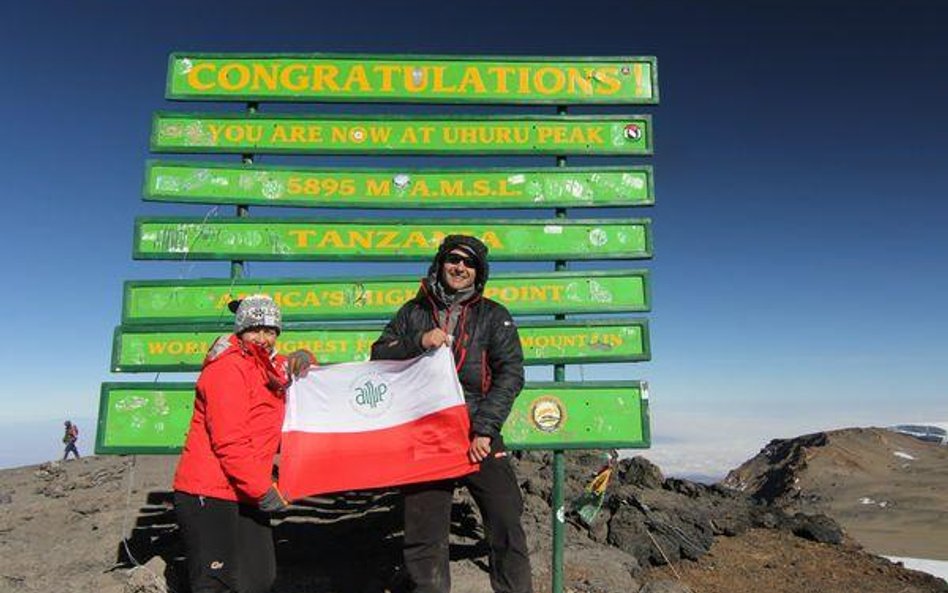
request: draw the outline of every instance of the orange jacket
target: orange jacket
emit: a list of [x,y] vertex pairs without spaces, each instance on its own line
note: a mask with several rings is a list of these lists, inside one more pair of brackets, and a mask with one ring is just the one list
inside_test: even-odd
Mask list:
[[279,447],[285,405],[285,388],[287,384],[286,358],[279,356],[270,359],[263,349],[243,344],[235,335],[219,338],[208,354],[196,386],[194,410],[187,437],[174,478],[173,489],[195,495],[256,504],[272,483],[272,464]]

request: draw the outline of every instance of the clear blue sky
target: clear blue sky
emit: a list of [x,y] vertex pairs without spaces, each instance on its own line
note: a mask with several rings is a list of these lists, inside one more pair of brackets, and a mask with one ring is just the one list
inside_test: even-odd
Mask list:
[[[534,55],[656,55],[659,62],[661,105],[611,111],[648,112],[655,116],[657,205],[643,214],[654,218],[653,363],[581,369],[588,378],[643,378],[651,381],[656,458],[689,472],[713,472],[756,451],[767,439],[821,428],[927,419],[948,421],[948,319],[944,296],[948,289],[948,166],[945,147],[948,130],[948,7],[942,1],[793,1],[708,3],[696,0],[548,2],[480,1],[392,2],[366,1],[333,3],[241,2],[36,2],[7,7],[0,37],[3,48],[0,153],[5,236],[3,257],[6,338],[0,344],[3,378],[0,388],[0,466],[37,461],[56,452],[62,418],[82,420],[84,450],[91,450],[99,384],[105,380],[150,380],[155,377],[108,374],[112,329],[119,322],[123,279],[227,275],[226,263],[132,262],[132,219],[143,214],[205,215],[203,206],[150,205],[139,199],[152,112],[158,109],[239,109],[231,106],[173,104],[162,99],[168,55],[171,51],[341,52]],[[337,274],[339,268],[299,263],[291,275]],[[255,263],[249,273],[267,276],[275,267]],[[399,269],[420,272],[420,263]]]

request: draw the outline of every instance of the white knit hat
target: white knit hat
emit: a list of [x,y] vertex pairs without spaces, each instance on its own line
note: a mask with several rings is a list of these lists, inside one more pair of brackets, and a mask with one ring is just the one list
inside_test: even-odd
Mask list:
[[229,308],[236,313],[233,333],[237,334],[255,327],[271,327],[276,329],[279,333],[282,329],[282,323],[281,312],[279,308],[270,296],[262,294],[255,294],[230,303]]

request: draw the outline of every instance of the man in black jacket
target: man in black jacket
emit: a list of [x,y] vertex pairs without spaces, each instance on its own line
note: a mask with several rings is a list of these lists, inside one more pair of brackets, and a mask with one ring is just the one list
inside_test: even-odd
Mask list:
[[[517,328],[505,307],[482,296],[489,274],[486,246],[477,238],[453,234],[443,240],[416,297],[403,305],[372,347],[372,359],[407,359],[448,343],[453,350],[458,374],[470,415],[472,432],[469,453],[470,461],[480,463],[480,470],[462,479],[481,511],[490,555],[490,579],[494,593],[531,593],[531,572],[526,540],[521,523],[523,500],[500,433],[514,400],[524,385],[523,356]],[[448,593],[450,587],[448,538],[454,481],[441,481],[404,488],[405,522],[404,563],[417,593]]]

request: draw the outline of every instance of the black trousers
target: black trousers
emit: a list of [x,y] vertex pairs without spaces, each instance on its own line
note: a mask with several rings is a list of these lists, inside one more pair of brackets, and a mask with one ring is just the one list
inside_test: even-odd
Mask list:
[[67,460],[66,459],[71,451],[76,459],[80,458],[80,455],[76,445],[74,442],[66,444],[64,450],[63,461]]
[[[525,535],[521,523],[523,500],[513,469],[504,452],[498,458],[493,450],[491,455],[481,463],[480,471],[460,479],[460,483],[467,487],[481,512],[489,553],[490,581],[494,593],[532,593],[531,569]],[[449,539],[451,508],[455,480],[414,485],[403,489],[405,533],[403,554],[405,566],[416,593],[446,593],[450,592]],[[503,451],[502,441],[497,443],[496,451]]]
[[267,593],[270,589],[276,577],[275,553],[269,516],[255,507],[215,498],[197,496],[176,491],[174,495],[175,511],[186,550],[189,580],[192,593]]

